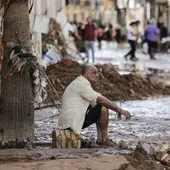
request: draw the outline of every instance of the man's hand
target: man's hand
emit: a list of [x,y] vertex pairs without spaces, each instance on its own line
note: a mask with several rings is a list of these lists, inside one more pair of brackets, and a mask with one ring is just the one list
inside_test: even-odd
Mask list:
[[118,113],[118,119],[121,119],[121,115],[124,115],[126,118],[126,120],[130,120],[132,116],[131,115],[128,111],[124,110],[123,110],[111,101],[105,97],[103,96],[99,96],[97,99],[97,103],[98,103],[114,111]]
[[130,120],[132,116],[129,112],[125,110],[120,110],[122,111],[118,114],[124,115],[126,118],[126,120]]

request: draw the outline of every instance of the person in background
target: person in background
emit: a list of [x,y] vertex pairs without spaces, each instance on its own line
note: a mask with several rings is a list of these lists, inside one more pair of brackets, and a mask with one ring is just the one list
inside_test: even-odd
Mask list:
[[127,57],[130,55],[130,60],[136,61],[137,60],[138,60],[135,55],[136,49],[136,41],[139,34],[136,30],[136,22],[131,22],[129,27],[128,29],[128,33],[127,37],[128,35],[127,39],[128,37],[128,41],[129,43],[131,48],[129,52],[124,56],[127,61]]
[[92,54],[92,60],[94,64],[95,60],[95,57],[94,44],[96,37],[96,28],[92,21],[92,20],[89,16],[86,21],[88,22],[84,22],[83,26],[82,24],[82,29],[86,30],[85,31],[85,40],[86,50],[86,54],[87,62],[89,62],[89,51],[91,48]]
[[150,59],[156,59],[155,56],[155,52],[157,47],[157,43],[159,40],[159,35],[160,31],[157,26],[156,27],[155,21],[156,20],[152,19],[150,20],[149,21],[149,22],[145,29],[145,37],[148,44],[148,54],[150,55]]
[[[168,37],[168,30],[166,26],[165,27],[164,23],[160,23],[160,38],[161,42],[163,39]],[[161,45],[161,51],[166,51],[167,42],[163,43]]]
[[105,28],[105,31],[104,36],[106,41],[108,45],[109,48],[109,44],[113,39],[113,28],[112,24],[107,24]]
[[121,26],[118,22],[117,25],[115,29],[115,39],[117,43],[117,47],[118,49],[121,42],[121,36],[122,38],[121,30]]
[[121,36],[122,34],[121,38],[123,42],[125,42],[127,37],[125,36],[127,36],[127,32],[125,24],[124,24],[121,29]]
[[101,48],[101,41],[103,40],[104,32],[102,24],[101,26],[100,24],[97,30],[97,36],[98,46],[100,50]]
[[84,24],[80,23],[78,25],[78,33],[81,38],[81,41],[85,42],[85,29],[83,28],[82,30],[82,25]]

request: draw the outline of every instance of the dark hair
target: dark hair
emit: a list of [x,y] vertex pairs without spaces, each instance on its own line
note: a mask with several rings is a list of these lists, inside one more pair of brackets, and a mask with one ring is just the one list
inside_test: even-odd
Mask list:
[[140,21],[138,19],[136,22],[135,20],[135,24],[140,24]]
[[136,22],[131,22],[129,25],[131,26],[136,24]]

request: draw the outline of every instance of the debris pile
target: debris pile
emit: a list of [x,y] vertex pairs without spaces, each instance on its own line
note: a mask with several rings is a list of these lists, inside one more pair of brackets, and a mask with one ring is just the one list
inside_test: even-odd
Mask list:
[[163,146],[163,147],[157,150],[155,156],[156,160],[167,166],[170,166],[170,145],[166,144]]
[[[99,92],[103,95],[114,101],[142,99],[146,97],[162,95],[170,95],[170,86],[164,86],[163,84],[157,83],[152,83],[151,81],[144,77],[134,74],[124,75],[120,75],[112,64],[106,64],[102,65],[96,65],[99,71],[99,82],[93,86],[94,89]],[[48,67],[46,71],[46,72],[48,76],[55,88],[58,92],[60,96],[63,94],[64,90],[71,81],[81,74],[81,71],[82,65],[78,63],[75,61],[67,59],[68,60],[62,60],[55,64]]]
[[143,169],[150,170],[170,170],[170,160],[169,156],[170,146],[167,144],[165,145],[161,148],[157,149],[157,150],[153,148],[151,150],[151,146],[149,147],[148,148],[149,144],[141,144],[139,141],[138,144],[136,147],[135,151],[129,154],[125,155],[126,159],[130,162],[126,164],[124,164],[118,169],[121,170],[145,170]]

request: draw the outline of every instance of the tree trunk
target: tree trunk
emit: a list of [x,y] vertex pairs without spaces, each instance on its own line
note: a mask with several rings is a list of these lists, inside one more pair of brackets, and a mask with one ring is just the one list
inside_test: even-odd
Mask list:
[[30,53],[31,51],[30,34],[29,23],[28,4],[28,0],[12,0],[9,7],[5,6],[5,12],[7,8],[4,20],[4,29],[3,40],[4,54],[2,70],[2,82],[1,93],[3,104],[2,112],[0,114],[0,142],[2,138],[2,143],[7,147],[20,147],[28,138],[32,138],[34,133],[34,102],[32,82],[31,77],[29,73],[29,69],[25,66],[22,74],[16,71],[12,77],[4,80],[5,75],[9,70],[11,65],[9,57],[12,49],[7,46],[7,42],[13,42],[18,44],[16,33],[17,32],[22,45],[26,46],[26,51]]

